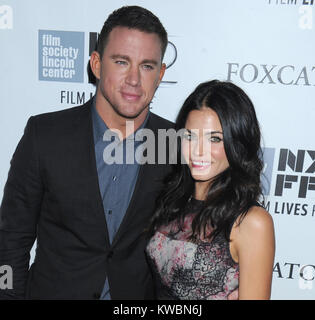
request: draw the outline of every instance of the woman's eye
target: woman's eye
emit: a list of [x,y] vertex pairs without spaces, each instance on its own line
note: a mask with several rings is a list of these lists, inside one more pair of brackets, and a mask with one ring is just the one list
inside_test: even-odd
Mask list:
[[210,139],[211,143],[212,142],[218,143],[222,141],[222,138],[221,138],[217,136],[212,136]]
[[183,138],[186,140],[190,141],[192,138],[191,134],[189,133],[184,133]]
[[196,134],[188,132],[184,133],[183,138],[186,140],[191,141],[195,141],[199,138],[198,137]]
[[183,135],[184,139],[189,140],[191,139],[191,135],[189,134],[184,133],[186,134]]

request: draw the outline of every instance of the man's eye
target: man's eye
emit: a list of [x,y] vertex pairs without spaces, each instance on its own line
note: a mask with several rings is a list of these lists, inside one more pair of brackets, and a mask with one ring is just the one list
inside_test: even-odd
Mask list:
[[145,64],[147,65],[143,65],[143,68],[149,70],[153,70],[154,69],[152,65],[151,65]]
[[119,65],[125,65],[128,63],[126,61],[118,60],[116,60],[115,63]]

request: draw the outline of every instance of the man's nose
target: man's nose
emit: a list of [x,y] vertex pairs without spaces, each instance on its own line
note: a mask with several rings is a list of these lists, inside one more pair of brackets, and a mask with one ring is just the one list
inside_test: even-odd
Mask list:
[[128,72],[126,79],[126,83],[132,86],[138,86],[140,82],[140,72],[138,68],[136,67],[131,66]]

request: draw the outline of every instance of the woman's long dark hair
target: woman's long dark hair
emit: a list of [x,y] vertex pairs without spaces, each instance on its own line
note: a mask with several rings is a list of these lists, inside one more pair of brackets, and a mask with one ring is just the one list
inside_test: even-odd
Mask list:
[[[240,216],[241,220],[262,195],[260,176],[263,167],[260,143],[261,137],[259,125],[253,104],[244,91],[232,83],[213,80],[199,85],[188,97],[184,103],[176,119],[176,131],[185,128],[186,121],[190,112],[206,107],[210,108],[217,113],[222,127],[225,152],[229,163],[229,167],[211,180],[211,186],[208,190],[203,209],[195,215],[192,225],[192,238],[198,238],[201,234],[206,235],[207,225],[215,229],[210,236],[215,237],[222,232],[229,242],[230,232],[234,222]],[[151,236],[160,226],[165,225],[175,219],[183,222],[184,216],[187,212],[186,208],[187,204],[194,193],[194,181],[186,164],[181,164],[181,144],[178,144],[177,157],[177,162],[172,173],[165,182],[165,187],[157,201],[157,206],[151,222],[149,232]]]

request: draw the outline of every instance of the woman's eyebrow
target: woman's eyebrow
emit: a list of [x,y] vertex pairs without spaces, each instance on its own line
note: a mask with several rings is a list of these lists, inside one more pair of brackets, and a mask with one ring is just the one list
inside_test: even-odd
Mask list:
[[205,135],[209,135],[216,134],[218,133],[223,135],[223,132],[219,131],[213,131],[205,133]]

